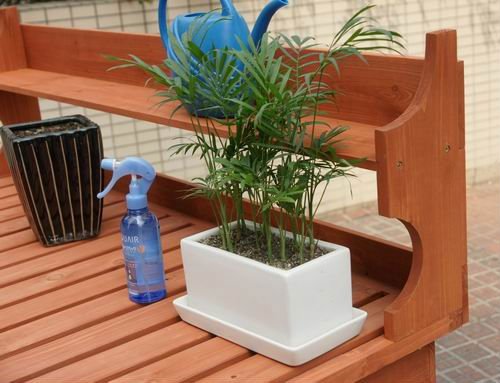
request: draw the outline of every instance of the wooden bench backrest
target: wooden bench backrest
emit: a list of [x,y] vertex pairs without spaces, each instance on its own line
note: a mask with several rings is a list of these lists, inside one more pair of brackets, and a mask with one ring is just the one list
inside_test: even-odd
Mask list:
[[[105,80],[134,85],[143,85],[147,77],[136,69],[106,71],[116,63],[108,61],[103,55],[112,55],[125,58],[129,54],[134,54],[149,63],[161,63],[166,56],[159,36],[140,34],[128,35],[127,44],[123,44],[123,37],[121,33],[71,29],[32,25],[21,25],[26,53],[28,67],[35,69]],[[375,55],[367,54],[368,65],[357,58],[348,58],[341,66],[341,77],[333,75],[333,87],[340,91],[337,108],[331,112],[339,119],[360,122],[377,126],[382,126],[392,121],[407,109],[416,92],[421,78],[424,58],[401,57],[393,55]]]

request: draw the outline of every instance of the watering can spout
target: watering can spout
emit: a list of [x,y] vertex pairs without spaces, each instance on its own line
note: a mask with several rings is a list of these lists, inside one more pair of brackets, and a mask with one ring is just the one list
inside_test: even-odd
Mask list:
[[267,30],[270,22],[275,13],[281,8],[288,5],[288,0],[271,0],[263,9],[257,19],[254,27],[251,34],[252,39],[255,45],[258,46],[264,34]]

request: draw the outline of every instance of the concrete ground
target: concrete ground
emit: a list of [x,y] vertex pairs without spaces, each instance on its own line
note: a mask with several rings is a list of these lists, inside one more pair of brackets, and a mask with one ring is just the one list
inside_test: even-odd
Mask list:
[[[500,383],[500,180],[468,188],[467,194],[468,206],[468,245],[470,322],[458,330],[440,339],[436,345],[437,358],[438,383]],[[375,203],[331,213],[321,218],[337,224],[372,234],[405,244],[410,244],[408,233],[399,221],[378,216]]]

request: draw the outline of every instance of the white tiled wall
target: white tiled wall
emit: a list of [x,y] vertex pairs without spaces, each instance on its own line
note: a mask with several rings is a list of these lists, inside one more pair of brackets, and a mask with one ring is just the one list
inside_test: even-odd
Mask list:
[[[409,55],[423,55],[425,32],[443,28],[457,28],[459,37],[459,55],[465,62],[468,182],[473,183],[500,176],[500,111],[500,0],[446,0],[434,1],[412,0],[378,0],[372,13],[381,23],[403,33],[407,42]],[[167,148],[174,142],[176,137],[189,135],[179,130],[94,111],[62,105],[48,101],[42,101],[43,114],[47,117],[62,114],[85,113],[102,127],[106,155],[114,156],[140,155],[153,162],[158,169],[175,176],[188,179],[203,173],[203,167],[198,159],[187,157],[170,158]],[[97,0],[83,2],[49,3],[21,7],[21,15],[24,22],[49,24],[53,25],[153,33],[157,33],[156,2],[140,3],[136,1]],[[303,0],[290,0],[290,6],[279,11],[272,24],[270,29],[301,35],[314,35],[321,41],[327,42],[330,36],[350,14],[367,3],[366,1],[330,0],[307,1]],[[357,170],[358,177],[350,181],[340,180],[328,190],[321,211],[326,211],[345,206],[373,200],[376,196],[375,175],[369,171]],[[217,6],[218,2],[201,0],[177,0],[170,5],[170,17],[188,10],[202,10]],[[235,4],[249,23],[253,23],[265,0],[235,0]]]

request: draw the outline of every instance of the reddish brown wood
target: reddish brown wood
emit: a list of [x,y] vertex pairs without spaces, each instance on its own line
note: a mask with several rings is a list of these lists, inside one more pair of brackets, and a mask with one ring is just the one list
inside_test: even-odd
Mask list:
[[[126,34],[127,43],[124,45],[124,34],[110,31],[85,30],[62,28],[39,25],[22,25],[22,35],[25,42],[28,67],[39,70],[97,79],[143,87],[148,77],[141,71],[134,69],[125,69],[113,71],[107,69],[119,64],[107,59],[104,55],[112,55],[117,57],[126,58],[132,53],[149,63],[160,64],[166,57],[160,38],[156,35],[146,34]],[[70,52],[73,54],[61,55],[53,55],[52,52]]]
[[392,60],[386,60],[387,55],[373,54],[365,54],[367,64],[357,58],[351,57],[340,65],[341,74],[340,78],[336,73],[332,73],[331,87],[339,90],[343,96],[338,97],[337,105],[332,111],[334,116],[344,120],[365,123],[377,126],[383,126],[391,122],[404,112],[412,101],[418,88],[424,65],[422,58],[392,55]]
[[206,375],[234,364],[251,356],[251,352],[239,346],[220,338],[213,338],[179,353],[158,361],[122,376],[112,381],[114,383],[143,383],[154,381],[174,383],[187,381],[192,382]]
[[[24,46],[18,14],[15,8],[9,7],[3,10],[0,14],[0,45],[2,48],[0,51],[0,72],[13,70],[26,67],[27,65]],[[5,124],[26,121],[39,118],[39,113],[37,100],[32,98],[11,94],[4,92],[0,92],[0,120]],[[4,174],[4,167],[1,174]]]
[[13,183],[12,177],[8,176],[0,176],[0,188],[8,187],[14,184]]
[[[0,210],[0,223],[13,219],[21,217],[24,217],[24,211],[21,205],[17,205]],[[1,152],[0,155],[2,155]]]
[[[15,70],[27,66],[24,43],[22,36],[19,16],[17,10],[13,7],[6,7],[0,13],[0,72]],[[40,120],[40,113],[37,99],[18,94],[6,92],[0,90],[0,125],[4,125],[35,120]],[[10,175],[10,171],[4,153],[0,147],[0,176]],[[23,191],[19,184],[19,190]]]
[[228,367],[216,373],[206,376],[201,382],[208,383],[216,381],[247,382],[251,380],[262,382],[281,381],[285,381],[316,367],[321,366],[328,361],[336,359],[336,357],[345,353],[351,350],[356,350],[363,344],[365,344],[373,339],[378,339],[382,334],[383,309],[394,299],[394,296],[387,296],[362,307],[369,313],[371,320],[366,323],[361,333],[355,338],[347,342],[335,349],[301,366],[295,367],[290,367],[274,361],[261,355],[256,355]]
[[[171,299],[141,310],[127,299],[124,289],[123,271],[121,270],[122,258],[119,250],[106,250],[106,243],[116,243],[112,234],[105,235],[111,226],[117,227],[116,219],[104,220],[103,230],[104,236],[94,241],[101,241],[101,245],[95,248],[103,254],[87,257],[92,248],[85,249],[89,241],[77,243],[74,247],[52,248],[49,254],[4,269],[0,281],[3,286],[2,315],[6,320],[2,321],[0,370],[4,378],[10,380],[34,378],[46,373],[50,376],[67,375],[66,370],[95,364],[89,355],[110,355],[114,358],[128,358],[121,350],[130,341],[136,339],[138,343],[155,350],[153,354],[170,361],[170,354],[155,346],[158,339],[147,335],[173,323],[178,320],[171,303]],[[362,336],[349,343],[352,348],[367,339],[382,333],[382,310],[395,296],[383,296],[394,290],[367,277],[353,274],[353,298],[356,305],[363,305],[370,315]],[[202,230],[207,224],[152,203],[152,207],[160,216],[163,212],[171,215],[161,226],[169,231],[169,221],[181,228],[183,219],[194,223],[194,225],[162,236],[166,267],[169,278],[168,287],[172,295],[185,289],[178,246],[179,239],[191,232]],[[196,364],[198,368],[177,373],[177,378],[191,376],[204,377],[252,355],[247,351],[222,339],[188,349],[183,353],[172,355],[174,361],[186,355],[196,356],[214,345],[221,345],[221,353],[209,353],[205,363]],[[119,363],[111,369],[103,369],[98,373],[108,377],[125,374],[130,367],[125,363]],[[108,218],[110,210],[124,205],[116,202],[106,204],[104,215]],[[140,371],[149,371],[149,366],[144,366]],[[182,342],[191,342],[186,337]],[[18,365],[26,365],[22,370]],[[15,277],[5,277],[11,274]]]
[[[28,244],[19,246],[2,252],[3,257],[0,257],[0,269],[17,264],[36,257],[53,252],[49,247],[45,247],[39,246],[34,240]],[[121,206],[115,206],[118,197],[121,202],[123,200],[123,196],[117,193],[111,193],[104,199],[104,206],[110,205],[110,209],[105,209],[103,213],[103,222],[123,215],[123,209],[121,209],[118,213],[117,210]],[[103,236],[117,231],[116,227],[105,225],[105,227],[100,231]],[[76,246],[79,242],[72,242],[60,245],[57,248],[58,251]],[[2,222],[6,216],[8,217],[11,212],[8,209],[0,211],[0,222]],[[18,206],[22,216],[24,213],[21,206]],[[27,229],[22,231],[29,234],[31,229]],[[4,215],[5,211],[9,214]],[[124,208],[124,204],[122,203],[123,208]]]
[[[13,70],[27,66],[23,40],[20,27],[19,16],[15,8],[11,7],[6,7],[0,13],[0,72]],[[0,123],[5,125],[8,124],[39,119],[40,115],[37,99],[16,94],[0,91]],[[5,158],[0,147],[0,176],[9,174],[9,170]]]
[[[139,34],[126,34],[127,44],[123,44],[125,34],[121,33],[59,28],[35,25],[23,25],[22,30],[27,50],[28,66],[34,69],[142,86],[147,77],[138,70],[132,69],[108,72],[107,69],[116,64],[105,59],[103,54],[111,54],[118,57],[126,57],[132,52],[146,62],[158,64],[166,57],[159,36]],[[380,126],[387,124],[400,115],[407,107],[413,98],[421,76],[423,62],[422,58],[391,55],[366,54],[368,65],[356,58],[349,58],[342,63],[342,74],[340,78],[334,75],[335,88],[343,92],[343,97],[339,98],[339,107],[335,109],[336,117],[342,120],[355,121]],[[49,53],[53,51],[64,52],[70,51],[74,54],[57,57]]]
[[211,338],[211,335],[197,328],[183,322],[179,322],[170,326],[164,327],[131,341],[99,353],[94,353],[89,357],[47,373],[39,377],[39,381],[77,381],[85,377],[86,382],[107,381],[122,374],[141,367],[155,361],[160,357],[170,356],[201,343]]
[[457,80],[462,74],[457,58],[455,30],[427,34],[426,63],[417,95],[405,113],[392,123],[376,131],[377,161],[379,165],[378,180],[379,212],[383,215],[401,220],[409,230],[412,239],[414,254],[410,276],[402,293],[386,312],[385,321],[386,338],[393,340],[399,340],[444,318],[451,317],[458,327],[467,320],[467,291],[464,285],[467,259],[466,232],[465,163],[463,119],[463,89]]
[[400,377],[398,381],[400,383],[434,383],[436,380],[435,349],[433,343],[425,347],[416,351],[392,364],[385,367],[379,371],[360,381],[360,383],[386,383],[391,381],[396,376]]
[[[193,130],[191,118],[183,108],[173,115],[172,114],[177,105],[176,103],[169,103],[159,108],[154,105],[161,100],[155,97],[155,91],[151,88],[115,82],[93,79],[72,75],[29,69],[21,69],[15,71],[0,73],[0,90],[32,96],[45,98],[104,111],[169,126],[175,126],[182,129]],[[350,129],[343,135],[344,142],[339,145],[338,154],[348,158],[368,158],[361,166],[371,169],[375,169],[374,134],[374,126],[362,123],[348,122],[338,119],[326,119],[332,126],[341,125],[349,125]],[[220,126],[216,128],[221,136],[227,136],[227,128]],[[316,134],[320,134],[323,128],[318,129]]]
[[[397,361],[419,349],[425,347],[431,343],[445,331],[450,331],[454,324],[450,317],[436,322],[429,326],[424,330],[418,331],[414,335],[397,342],[393,342],[382,336],[374,339],[360,346],[354,350],[343,354],[307,371],[293,379],[289,382],[330,382],[334,381],[345,382],[356,382],[371,375],[389,365]],[[393,376],[390,381],[398,381],[405,377]]]

